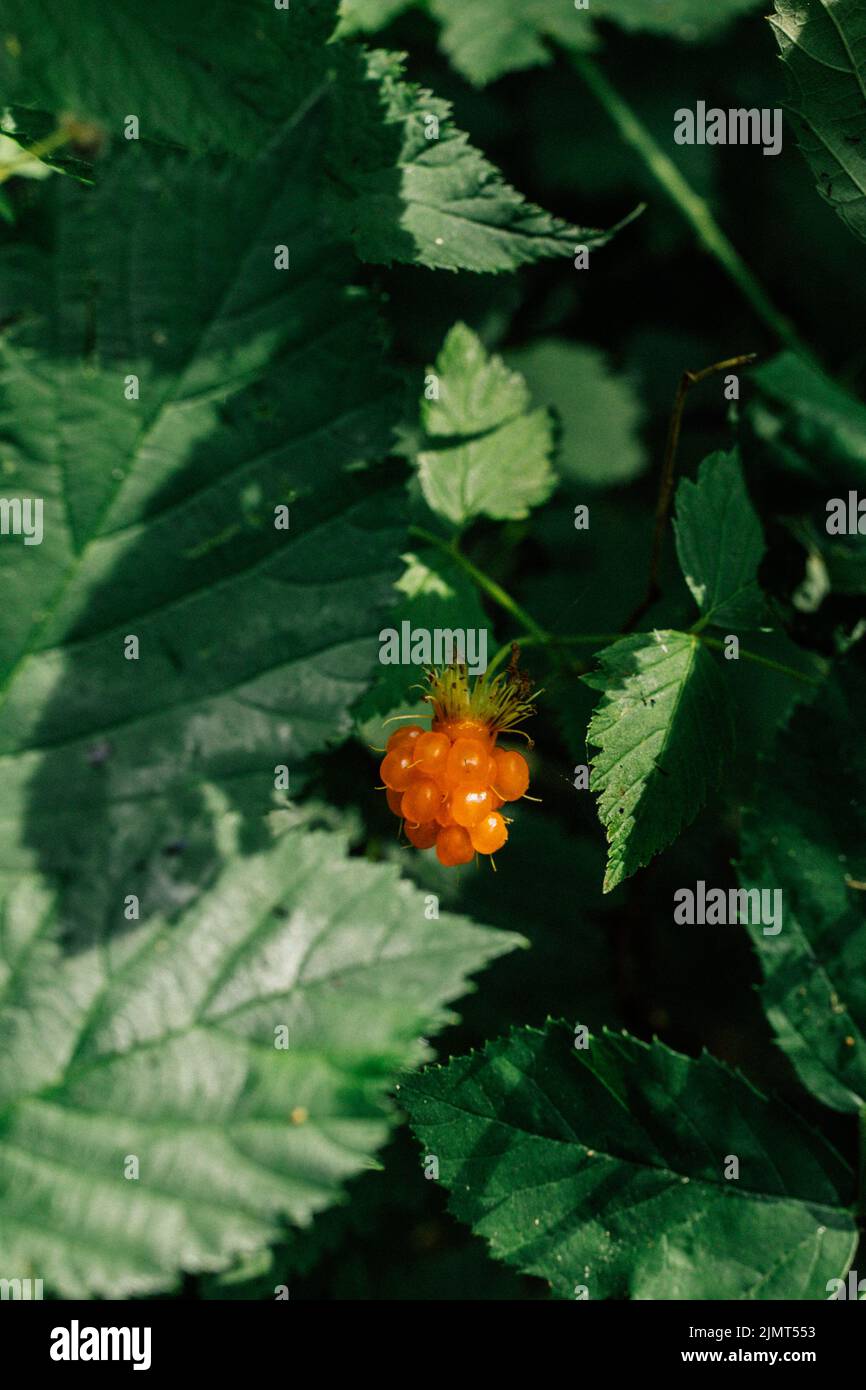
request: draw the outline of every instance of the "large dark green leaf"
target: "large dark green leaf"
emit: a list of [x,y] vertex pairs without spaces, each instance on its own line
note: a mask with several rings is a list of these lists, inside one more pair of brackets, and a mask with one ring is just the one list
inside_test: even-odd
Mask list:
[[[132,0],[105,7],[99,0],[86,0],[74,11],[48,14],[43,0],[30,5],[11,0],[4,12],[6,43],[0,43],[0,86],[18,111],[35,107],[34,116],[44,125],[47,113],[98,123],[117,141],[128,137],[127,116],[137,117],[136,139],[167,141],[194,151],[219,151],[254,160],[287,126],[315,107],[318,124],[330,127],[329,153],[320,161],[327,171],[338,212],[362,257],[377,262],[407,261],[440,268],[499,271],[547,256],[568,254],[576,242],[596,246],[608,238],[552,216],[523,199],[452,123],[449,104],[403,79],[400,56],[365,53],[326,43],[336,23],[336,0],[295,0],[290,8],[217,0],[204,24],[194,0],[158,0],[144,9]],[[286,191],[298,190],[310,167],[283,147],[283,178]],[[23,113],[20,122],[24,134],[33,123]]]
[[[740,870],[741,880],[747,889],[782,892],[783,924],[779,934],[766,934],[759,924],[750,928],[764,971],[763,1002],[770,1021],[804,1084],[825,1103],[841,1110],[860,1110],[866,1103],[866,980],[863,969],[866,939],[866,682],[853,668],[836,676],[810,706],[800,708],[779,740],[774,757],[763,767],[753,803],[745,815]],[[827,742],[830,730],[846,730],[844,747],[836,755]]]
[[[488,1241],[492,1255],[548,1280],[556,1297],[667,1299],[813,1299],[826,1297],[826,1281],[845,1274],[856,1249],[852,1173],[821,1136],[706,1053],[697,1060],[623,1036],[604,1034],[579,1050],[565,1025],[549,1025],[545,1031],[522,1029],[476,1053],[402,1081],[399,1096],[428,1155],[435,1155],[455,1215]],[[739,1161],[738,1177],[727,1176],[732,1156]]]
[[801,147],[817,179],[819,191],[856,235],[866,240],[866,11],[860,0],[775,0],[775,15],[770,18],[790,80],[788,105],[798,133]]
[[0,85],[5,101],[100,123],[112,137],[124,137],[126,116],[137,116],[141,140],[161,139],[192,149],[220,149],[252,157],[288,119],[298,112],[324,80],[327,68],[326,42],[336,23],[336,0],[292,0],[289,8],[278,8],[272,3],[251,5],[244,0],[213,0],[204,16],[198,0],[149,0],[146,6],[134,0],[77,0],[75,7],[55,6],[47,0],[5,0],[0,21]]
[[[353,264],[312,193],[319,152],[313,132],[304,128],[261,156],[245,173],[128,152],[92,191],[64,185],[53,273],[36,281],[31,304],[40,316],[3,345],[0,416],[6,488],[44,499],[44,541],[37,547],[9,537],[0,557],[6,602],[0,632],[0,865],[8,870],[39,861],[47,870],[80,873],[89,855],[106,864],[100,832],[110,824],[139,856],[149,819],[166,842],[188,833],[203,782],[219,782],[230,796],[245,784],[261,812],[273,797],[275,764],[290,766],[351,730],[350,708],[375,668],[378,629],[392,601],[402,535],[400,493],[383,489],[365,463],[387,449],[396,406],[376,318],[364,296],[348,288]],[[165,800],[183,792],[192,798],[173,820]],[[275,269],[275,246],[289,247],[290,269]],[[290,506],[289,530],[274,526],[279,506]],[[139,660],[125,660],[126,638],[139,640]],[[127,382],[138,377],[138,399],[127,399]],[[298,172],[298,183],[284,179],[286,161]]]
[[24,879],[5,904],[0,935],[0,1035],[5,1063],[0,1081],[0,1268],[36,1271],[51,1290],[65,1297],[120,1297],[173,1287],[182,1271],[217,1270],[277,1239],[284,1219],[301,1227],[338,1198],[344,1181],[369,1165],[394,1122],[385,1098],[393,1071],[430,1055],[422,1035],[452,1020],[445,1003],[467,990],[466,976],[521,940],[450,916],[428,921],[424,898],[392,869],[348,858],[343,837],[296,829],[284,834],[269,851],[232,862],[176,923],[148,916],[108,943],[59,957],[51,936],[55,925],[51,899],[37,882]]

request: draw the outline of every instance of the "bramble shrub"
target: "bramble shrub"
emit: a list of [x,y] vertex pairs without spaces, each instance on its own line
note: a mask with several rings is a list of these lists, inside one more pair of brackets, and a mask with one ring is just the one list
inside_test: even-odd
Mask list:
[[39,1277],[51,1297],[345,1298],[828,1299],[856,1267],[866,1126],[866,611],[866,356],[866,20],[859,0],[777,0],[768,26],[759,0],[211,0],[80,0],[72,6],[5,0],[0,8],[0,345],[0,666],[0,1277]]

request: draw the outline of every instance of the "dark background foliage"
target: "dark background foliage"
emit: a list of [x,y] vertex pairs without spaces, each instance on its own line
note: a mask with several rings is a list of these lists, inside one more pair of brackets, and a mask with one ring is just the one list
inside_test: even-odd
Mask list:
[[[744,351],[770,356],[778,344],[692,234],[561,54],[550,67],[506,77],[482,91],[465,84],[438,52],[434,24],[411,13],[376,39],[410,54],[408,74],[454,101],[456,120],[526,195],[562,216],[610,226],[643,199],[647,211],[593,259],[591,273],[564,276],[558,263],[535,265],[508,277],[445,276],[410,267],[366,271],[388,317],[394,349],[414,388],[456,318],[469,322],[491,348],[508,352],[547,335],[602,347],[636,387],[646,412],[642,433],[651,464],[637,483],[601,493],[569,483],[527,522],[501,529],[477,524],[470,547],[546,627],[568,631],[616,631],[643,593],[659,467],[679,374]],[[748,799],[757,760],[794,692],[759,674],[741,718],[737,776],[725,799],[710,806],[667,853],[606,899],[600,893],[605,848],[591,801],[572,790],[572,767],[586,760],[585,729],[594,696],[531,653],[526,662],[547,690],[535,723],[534,786],[544,805],[521,807],[513,840],[490,872],[453,880],[404,853],[401,865],[476,919],[525,932],[534,949],[502,959],[489,969],[480,992],[463,1003],[461,1024],[438,1040],[439,1056],[466,1052],[522,1023],[540,1024],[549,1016],[627,1030],[695,1055],[704,1047],[818,1119],[774,1042],[757,998],[758,966],[745,934],[734,928],[676,928],[669,912],[673,890],[698,878],[731,885],[742,802]],[[603,26],[605,71],[698,191],[777,304],[836,378],[861,395],[866,362],[861,329],[866,309],[861,247],[816,193],[789,126],[780,157],[764,157],[759,147],[676,148],[672,139],[674,109],[695,104],[776,107],[783,101],[784,76],[768,24],[757,15],[696,46]],[[482,1244],[449,1217],[436,1184],[420,1181],[416,1148],[402,1133],[383,1155],[383,1169],[354,1183],[349,1206],[326,1215],[317,1228],[327,1249],[311,1269],[289,1245],[259,1284],[236,1285],[238,1296],[255,1295],[281,1267],[299,1298],[499,1298],[543,1294],[544,1286],[488,1261]],[[359,817],[359,851],[392,854],[393,822],[363,789],[370,779],[369,757],[358,747],[319,764],[319,788]],[[707,453],[729,445],[738,423],[715,382],[691,393],[679,462],[688,477]],[[771,592],[786,595],[802,574],[802,553],[777,526],[761,577]],[[818,621],[805,622],[788,608],[787,620],[807,647],[829,651],[835,621],[853,618],[861,603],[845,600]],[[675,577],[669,537],[665,595],[646,620],[661,626],[688,621],[689,599]],[[796,509],[778,478],[767,477],[755,463],[746,478],[763,515]],[[570,513],[578,500],[593,505],[591,562],[574,542]],[[852,1124],[823,1111],[819,1121],[840,1146],[850,1147]],[[819,488],[806,505],[822,505]]]
[[[401,222],[400,123],[385,120],[378,86],[363,86],[359,53],[314,46],[315,65],[342,67],[347,103],[317,135],[328,157],[302,133],[286,164],[305,176],[287,186],[277,150],[264,157],[268,99],[282,111],[280,48],[262,76],[262,103],[222,107],[213,145],[197,164],[175,149],[121,149],[90,201],[103,213],[119,188],[112,254],[125,265],[126,217],[139,199],[148,255],[159,260],[161,209],[148,206],[147,160],[176,182],[171,214],[192,267],[199,265],[196,216],[204,205],[216,276],[235,255],[232,238],[265,244],[268,264],[280,214],[306,267],[317,266],[307,308],[326,344],[282,343],[269,365],[239,371],[200,448],[170,485],[180,490],[233,475],[237,444],[272,461],[255,476],[302,499],[310,532],[327,529],[331,509],[356,504],[357,532],[335,528],[321,576],[300,532],[287,547],[289,585],[311,564],[328,612],[308,624],[309,650],[299,651],[292,597],[274,615],[256,615],[278,662],[297,659],[291,781],[302,821],[346,832],[355,858],[393,863],[451,912],[523,935],[530,944],[492,962],[433,1046],[443,1060],[549,1018],[661,1040],[690,1058],[707,1051],[790,1102],[848,1156],[856,1150],[855,1121],[810,1099],[774,1038],[758,995],[760,961],[740,926],[682,928],[672,923],[672,893],[685,884],[735,885],[743,822],[774,739],[811,686],[746,661],[727,690],[736,738],[724,785],[670,847],[605,896],[606,845],[594,795],[574,788],[575,767],[592,761],[585,731],[599,694],[578,678],[595,667],[595,645],[577,646],[565,662],[547,645],[527,647],[522,662],[542,691],[530,730],[533,801],[519,804],[509,842],[497,859],[454,872],[400,844],[377,783],[376,720],[418,694],[378,670],[365,694],[371,633],[388,608],[404,548],[442,556],[406,540],[405,522],[436,530],[411,466],[422,442],[417,409],[425,374],[457,320],[529,377],[535,405],[560,407],[555,427],[564,443],[581,375],[555,383],[530,367],[539,342],[555,339],[616,392],[598,412],[585,442],[622,482],[560,456],[560,480],[550,499],[521,521],[475,520],[461,536],[462,553],[512,593],[548,634],[620,633],[645,593],[661,462],[680,375],[747,352],[758,360],[741,374],[742,399],[726,401],[719,376],[689,393],[677,466],[690,479],[707,455],[739,443],[746,485],[768,540],[760,575],[776,631],[749,636],[756,651],[801,670],[843,651],[863,614],[864,550],[824,557],[847,574],[819,606],[795,601],[808,554],[819,551],[829,477],[844,491],[852,459],[863,473],[866,430],[858,421],[850,457],[824,460],[822,434],[807,420],[794,452],[758,382],[780,344],[615,128],[563,51],[546,65],[473,88],[443,56],[433,19],[411,10],[374,37],[375,45],[406,52],[406,77],[454,103],[454,121],[531,202],[576,225],[609,228],[646,205],[579,273],[563,255],[498,276],[386,264],[389,254],[424,259]],[[784,74],[769,25],[756,12],[692,44],[599,23],[599,65],[698,194],[815,359],[856,399],[866,373],[864,247],[818,195],[789,123],[781,155],[766,158],[759,147],[675,147],[672,113],[695,104],[775,108],[784,101]],[[28,786],[24,848],[62,881],[61,945],[73,954],[89,943],[62,932],[72,917],[98,940],[109,927],[129,866],[146,862],[172,916],[214,872],[218,838],[199,783],[170,799],[173,727],[156,745],[155,806],[114,824],[122,772],[139,766],[137,745],[112,751],[114,784],[90,755],[92,675],[86,661],[54,686],[36,736],[50,753]],[[218,1276],[186,1275],[179,1295],[185,1299],[268,1298],[284,1283],[294,1299],[491,1299],[547,1296],[547,1285],[492,1260],[481,1241],[448,1214],[443,1188],[424,1179],[417,1142],[405,1126],[314,1225]],[[58,178],[45,185],[15,180],[13,223],[0,229],[7,273],[0,318],[30,344],[15,314],[26,281],[38,342],[48,286],[37,269],[43,252],[65,265],[57,328],[47,345],[55,365],[99,349],[90,309],[114,303],[111,277],[96,285],[87,195]],[[242,813],[241,854],[270,839],[270,766],[262,794],[262,751],[227,719],[196,774],[231,783],[230,807]],[[136,591],[145,613],[163,578],[148,535],[95,592],[81,623],[100,631],[125,585]],[[696,609],[679,572],[669,527],[660,573],[661,593],[639,626],[689,629]],[[515,636],[514,619],[459,577],[448,626],[489,624],[492,649]],[[154,300],[172,303],[195,284],[186,330],[194,338],[219,284],[169,267],[166,284],[154,273]],[[239,276],[251,329],[263,303],[279,339],[295,305]],[[386,533],[387,562],[342,581],[341,560],[368,531]],[[207,583],[225,579],[229,564],[217,544],[236,501],[227,486],[200,564]],[[159,656],[186,680],[193,635],[162,631]],[[361,264],[353,207],[369,236],[379,198],[390,202],[382,243]],[[55,795],[76,739],[86,813]],[[187,345],[151,335],[144,356],[181,372]],[[73,207],[71,247],[52,245],[53,212]],[[232,645],[201,669],[231,690]],[[256,515],[244,543],[282,547]],[[171,549],[184,584],[197,576],[179,541]],[[196,161],[214,134],[204,116],[193,131]],[[331,406],[329,372],[342,378],[344,415]],[[308,478],[307,440],[320,438],[316,479]],[[387,453],[396,408],[401,378],[406,413]],[[215,70],[224,60],[227,28],[213,34]],[[575,532],[572,512],[590,506],[590,530]],[[108,361],[132,347],[107,333]],[[342,650],[342,666],[331,680],[328,643]],[[250,558],[238,541],[230,563],[242,569]],[[109,830],[116,834],[108,872],[102,863]],[[265,711],[278,724],[283,687]],[[157,136],[175,135],[169,110]],[[270,729],[258,730],[270,762]],[[314,27],[314,6],[297,10]]]

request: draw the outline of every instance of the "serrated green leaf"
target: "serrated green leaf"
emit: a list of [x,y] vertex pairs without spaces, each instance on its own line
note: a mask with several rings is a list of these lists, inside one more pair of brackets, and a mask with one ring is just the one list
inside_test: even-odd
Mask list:
[[383,28],[408,9],[423,8],[423,0],[340,0],[340,21],[337,35],[347,36],[359,33],[374,33]]
[[762,0],[686,0],[593,0],[581,9],[565,0],[457,0],[364,0],[343,0],[341,33],[373,32],[409,8],[428,10],[441,26],[441,45],[455,68],[476,85],[484,86],[509,73],[551,63],[551,42],[572,50],[593,51],[598,45],[593,20],[611,21],[630,31],[648,32],[685,41],[710,38],[743,14],[758,8]]
[[[267,852],[232,863],[176,924],[153,919],[101,946],[59,958],[49,939],[52,906],[27,882],[5,905],[1,942],[0,1029],[6,1063],[0,1085],[0,1259],[5,1270],[32,1269],[61,1297],[124,1296],[172,1287],[181,1271],[217,1270],[275,1240],[283,1218],[301,1226],[336,1199],[346,1178],[362,1170],[387,1136],[393,1119],[385,1099],[394,1069],[419,1062],[429,1051],[421,1035],[453,1019],[445,1004],[466,990],[466,976],[521,940],[450,916],[427,921],[423,897],[391,869],[347,857],[344,838],[294,830]],[[130,1155],[138,1160],[138,1177],[127,1176]]]
[[605,354],[595,348],[552,338],[533,343],[528,348],[507,354],[509,362],[523,375],[536,401],[554,407],[563,428],[557,453],[557,470],[564,479],[597,485],[611,485],[627,482],[642,472],[647,458],[639,434],[644,414],[639,395],[629,378],[616,374]]
[[434,367],[427,369],[437,389],[436,394],[425,395],[421,404],[421,422],[429,436],[472,436],[490,431],[528,410],[531,403],[530,392],[520,374],[508,368],[501,357],[488,354],[477,334],[464,323],[456,323],[449,332]]
[[818,190],[854,234],[866,240],[866,13],[860,0],[775,0],[775,15],[770,18],[790,80],[788,105],[798,133],[800,146],[818,182]]
[[[823,1138],[784,1107],[706,1054],[694,1061],[665,1047],[607,1033],[578,1050],[567,1026],[549,1024],[545,1031],[522,1029],[476,1053],[402,1081],[399,1096],[427,1153],[438,1157],[440,1179],[449,1190],[451,1210],[488,1241],[492,1255],[549,1281],[555,1296],[676,1300],[825,1298],[827,1280],[845,1274],[857,1247],[852,1173]],[[739,1160],[739,1179],[724,1176],[731,1155]]]
[[361,259],[376,263],[411,262],[435,269],[503,272],[543,258],[573,256],[575,245],[600,247],[614,234],[575,226],[527,202],[451,121],[451,104],[404,80],[401,56],[380,51],[367,55],[348,49],[342,56],[342,79],[335,92],[336,116],[332,142],[333,195],[337,214],[345,218]]
[[[346,1201],[317,1216],[312,1226],[291,1236],[273,1250],[268,1268],[250,1277],[241,1273],[199,1281],[200,1297],[216,1299],[274,1299],[275,1285],[288,1285],[292,1298],[308,1299],[324,1286],[336,1300],[421,1301],[444,1299],[467,1301],[526,1297],[529,1282],[488,1258],[483,1242],[458,1229],[446,1216],[442,1199],[433,1182],[418,1182],[418,1156],[414,1139],[405,1128],[393,1136],[374,1169],[351,1181]],[[424,1232],[424,1250],[419,1253],[419,1235]],[[445,1235],[445,1240],[430,1239],[434,1232]]]
[[731,746],[731,733],[722,679],[715,662],[697,637],[672,630],[628,636],[598,654],[601,671],[582,678],[586,684],[604,693],[590,721],[586,742],[599,750],[591,762],[591,789],[598,794],[598,812],[608,838],[608,863],[604,886],[606,892],[645,865],[692,821],[719,780]]
[[744,15],[762,8],[762,0],[687,0],[590,0],[589,9],[594,17],[610,21],[629,31],[646,32],[687,42],[711,39],[727,26]]
[[547,40],[555,40],[572,48],[591,50],[596,46],[591,15],[559,0],[523,0],[518,6],[503,0],[430,0],[430,10],[442,26],[441,44],[453,65],[474,83],[482,87],[507,73],[549,63],[552,56]]
[[[170,840],[203,813],[196,791],[206,782],[222,784],[228,796],[249,785],[261,814],[273,796],[275,764],[295,769],[302,758],[351,732],[350,708],[375,668],[378,630],[390,608],[405,534],[403,497],[362,466],[387,448],[400,399],[381,363],[381,330],[367,298],[350,290],[353,255],[337,243],[313,193],[318,150],[314,134],[302,128],[240,172],[129,151],[91,191],[59,181],[58,255],[51,274],[35,281],[34,302],[47,321],[29,321],[3,347],[0,413],[5,488],[44,500],[44,538],[41,546],[6,537],[0,559],[6,601],[0,635],[0,864],[6,871],[40,862],[47,871],[79,875],[88,856],[122,871],[99,834],[113,825],[133,845],[151,822]],[[190,794],[179,825],[171,825],[166,797]],[[275,245],[289,247],[290,268],[275,268]],[[125,659],[129,635],[139,639],[139,660]],[[274,525],[279,506],[289,506],[288,530]],[[287,163],[300,182],[285,181]]]
[[460,526],[478,514],[500,519],[521,519],[549,497],[557,482],[550,462],[553,449],[553,422],[547,410],[530,408],[530,395],[523,377],[509,369],[499,356],[489,356],[476,333],[460,322],[450,330],[434,366],[428,369],[428,379],[435,383],[436,397],[422,399],[421,420],[431,445],[417,456],[419,476],[425,499],[431,509]]
[[706,623],[721,627],[748,629],[760,626],[765,614],[764,600],[756,576],[765,551],[762,527],[746,490],[738,451],[710,455],[700,466],[696,483],[684,478],[677,489],[675,528],[677,550],[684,577]]
[[[762,768],[754,799],[743,820],[740,880],[747,889],[782,890],[783,923],[779,934],[766,934],[760,924],[749,928],[764,971],[763,1003],[780,1045],[791,1059],[803,1084],[824,1103],[838,1110],[859,1111],[866,1103],[866,808],[866,742],[864,726],[866,683],[855,667],[837,674],[811,705],[800,708],[778,741],[774,755]],[[844,756],[828,755],[827,732],[846,729]]]
[[[406,261],[439,268],[500,272],[543,257],[570,254],[575,244],[598,246],[608,239],[605,233],[579,228],[526,202],[452,123],[449,104],[402,80],[401,58],[327,43],[337,20],[337,0],[295,0],[288,10],[266,5],[253,12],[238,0],[216,0],[203,27],[199,7],[190,0],[158,0],[145,11],[133,0],[121,0],[108,11],[100,0],[84,0],[74,18],[43,13],[44,4],[11,0],[3,15],[6,43],[0,43],[0,89],[17,110],[35,106],[40,121],[46,112],[98,123],[118,142],[128,137],[127,116],[138,118],[136,139],[168,141],[195,151],[220,151],[253,160],[284,127],[318,105],[318,122],[330,127],[329,153],[320,161],[329,174],[335,216],[344,220],[362,258],[379,263]],[[292,188],[304,169],[285,166]]]

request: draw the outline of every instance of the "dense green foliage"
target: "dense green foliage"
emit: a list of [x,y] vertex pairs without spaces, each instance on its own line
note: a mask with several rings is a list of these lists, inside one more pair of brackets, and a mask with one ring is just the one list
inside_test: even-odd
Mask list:
[[[866,23],[860,0],[777,0],[770,25],[754,0],[363,0],[214,0],[114,0],[5,0],[0,10],[0,581],[0,1278],[37,1276],[53,1297],[345,1298],[817,1299],[856,1262],[866,1171],[866,774],[863,654],[866,583],[866,415],[861,324],[866,314]],[[454,870],[398,840],[376,770],[395,715],[424,714],[419,666],[380,661],[382,632],[483,631],[493,666],[504,671],[514,643],[535,690],[529,799],[516,802],[503,851]],[[784,151],[674,141],[675,110],[697,104],[786,110]],[[724,909],[677,914],[714,890]],[[40,535],[23,526],[38,500]]]

